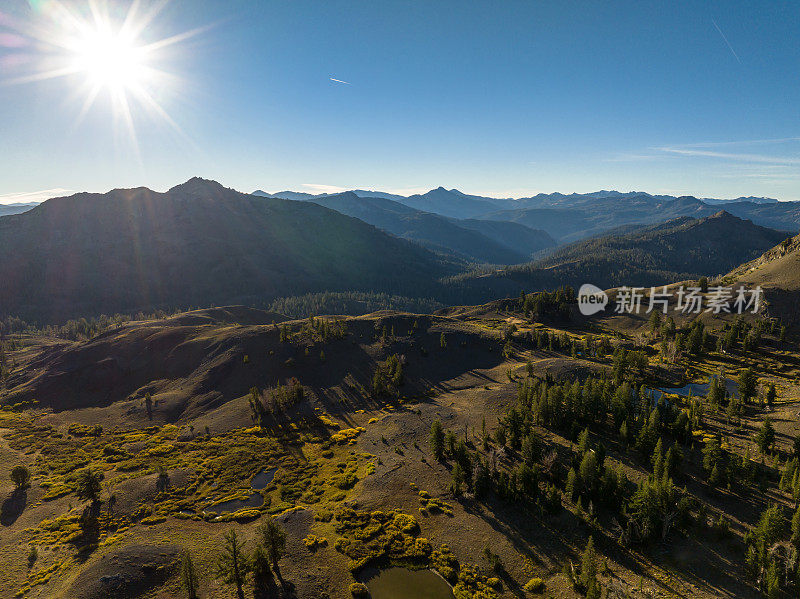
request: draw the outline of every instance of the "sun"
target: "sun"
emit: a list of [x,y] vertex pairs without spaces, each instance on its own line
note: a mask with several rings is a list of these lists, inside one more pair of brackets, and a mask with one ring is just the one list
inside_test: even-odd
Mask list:
[[[10,71],[0,76],[1,84],[22,84],[54,79],[68,80],[73,93],[66,96],[78,99],[80,106],[76,120],[78,125],[103,94],[109,98],[114,125],[122,124],[136,147],[135,122],[137,115],[157,117],[184,136],[163,105],[163,97],[178,95],[174,88],[179,78],[164,70],[164,64],[174,46],[209,28],[203,27],[164,37],[154,37],[154,32],[162,30],[170,24],[160,21],[160,14],[168,0],[38,0],[30,21],[13,26],[14,39],[21,38],[23,51],[18,62],[24,70],[11,77]],[[0,35],[9,27],[9,22],[0,21]],[[6,62],[12,65],[14,57],[6,56]]]
[[147,84],[148,74],[145,51],[132,37],[106,30],[89,31],[83,39],[76,40],[73,50],[74,54],[73,68],[79,73],[85,74],[90,85],[118,92],[126,90],[140,89]]

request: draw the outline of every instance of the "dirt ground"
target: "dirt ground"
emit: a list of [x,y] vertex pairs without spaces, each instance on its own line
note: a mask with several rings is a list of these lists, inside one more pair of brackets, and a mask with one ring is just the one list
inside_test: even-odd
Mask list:
[[[524,583],[537,576],[546,582],[545,597],[579,597],[561,570],[577,560],[591,535],[603,562],[600,578],[610,597],[759,597],[743,570],[743,536],[769,502],[787,502],[773,490],[745,498],[709,489],[702,472],[700,444],[688,451],[681,487],[710,506],[709,519],[725,516],[732,532],[723,538],[708,534],[679,535],[650,547],[626,547],[618,542],[621,530],[615,519],[601,516],[591,524],[567,498],[558,515],[543,514],[491,497],[480,502],[468,494],[455,499],[450,492],[451,467],[434,459],[427,442],[434,419],[472,446],[478,446],[484,421],[490,433],[517,398],[517,384],[530,366],[537,375],[570,381],[610,369],[610,361],[581,359],[519,346],[510,359],[502,357],[502,327],[513,322],[524,332],[527,322],[497,308],[454,311],[436,316],[383,313],[348,319],[348,336],[323,343],[301,337],[289,343],[280,343],[278,326],[181,320],[127,329],[84,344],[31,339],[18,355],[19,367],[1,398],[28,402],[41,392],[40,405],[23,413],[36,415],[37,423],[65,433],[73,423],[122,432],[174,426],[176,443],[191,443],[208,428],[209,439],[252,426],[247,394],[251,387],[264,388],[296,376],[307,390],[305,414],[328,422],[329,431],[364,428],[329,461],[357,462],[360,474],[368,462],[372,470],[334,501],[308,504],[301,500],[275,516],[287,532],[287,551],[280,563],[289,596],[347,599],[353,578],[345,556],[335,549],[335,523],[315,516],[340,504],[363,510],[401,511],[416,516],[423,536],[435,546],[447,544],[460,562],[491,571],[486,547],[503,563],[501,597],[525,597]],[[152,524],[135,522],[117,538],[110,535],[88,554],[66,543],[40,544],[36,563],[28,565],[33,529],[74,509],[80,503],[72,493],[46,500],[36,454],[13,449],[8,428],[0,431],[0,464],[29,464],[36,476],[23,498],[15,497],[9,477],[0,477],[0,495],[6,502],[0,536],[0,597],[100,597],[124,578],[127,596],[163,598],[181,595],[177,561],[180,550],[190,550],[199,572],[202,597],[235,597],[233,588],[216,580],[212,573],[224,531],[235,529],[252,545],[262,514],[250,522],[214,522],[168,516]],[[707,414],[707,429],[721,432],[740,453],[753,446],[754,433],[768,414],[776,426],[778,448],[786,450],[799,431],[800,402],[796,380],[800,365],[794,351],[769,351],[757,365],[761,379],[779,384],[779,400],[773,413],[752,410],[737,427],[720,414]],[[358,391],[369,386],[377,364],[393,354],[403,356],[405,382],[394,401],[373,398]],[[157,505],[154,471],[144,471],[119,485],[119,510],[132,513],[139,505]],[[649,472],[611,437],[602,439],[612,463],[621,465],[633,482]],[[567,461],[574,446],[571,439],[540,429],[548,449]],[[451,505],[452,515],[420,512],[420,491]],[[92,369],[102,354],[114,360],[113,377],[96,379]],[[190,485],[197,473],[197,467],[171,470],[173,485]],[[663,380],[677,382],[678,370],[670,365],[653,365]],[[146,417],[142,399],[147,388],[156,400],[153,422]],[[710,360],[694,376],[699,381],[722,365]],[[327,539],[323,546],[310,551],[304,541],[310,534]],[[310,444],[285,449],[311,461]],[[510,465],[514,457],[495,447],[493,460]],[[580,327],[559,327],[572,335],[582,335]],[[744,365],[731,360],[727,365],[731,373]],[[59,384],[69,390],[62,405]],[[146,437],[135,450],[148,448]],[[621,334],[632,334],[629,322]]]

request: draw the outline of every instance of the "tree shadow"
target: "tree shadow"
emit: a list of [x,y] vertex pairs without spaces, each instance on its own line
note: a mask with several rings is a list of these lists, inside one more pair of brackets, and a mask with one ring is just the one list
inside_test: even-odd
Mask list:
[[27,488],[18,489],[16,489],[5,499],[0,507],[0,524],[7,526],[13,525],[17,519],[23,512],[27,501]]
[[295,599],[297,596],[294,583],[285,580],[277,574],[278,579],[277,583],[275,578],[271,578],[266,582],[253,589],[253,593],[254,599]]

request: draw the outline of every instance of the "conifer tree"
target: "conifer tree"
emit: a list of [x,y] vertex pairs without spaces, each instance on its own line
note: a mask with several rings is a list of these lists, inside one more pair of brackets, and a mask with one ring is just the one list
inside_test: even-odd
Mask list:
[[226,583],[235,585],[238,599],[244,599],[244,594],[243,587],[250,569],[250,565],[245,552],[245,543],[239,540],[235,530],[231,530],[224,534],[224,541],[222,551],[218,557],[216,567],[216,577]]
[[184,588],[186,591],[188,599],[197,599],[198,579],[193,561],[190,554],[186,551],[182,554],[181,561],[181,577]]

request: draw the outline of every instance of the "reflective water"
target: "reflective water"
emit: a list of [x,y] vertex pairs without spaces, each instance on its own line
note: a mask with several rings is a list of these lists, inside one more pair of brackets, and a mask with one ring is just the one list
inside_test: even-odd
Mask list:
[[[656,390],[666,393],[677,394],[683,396],[687,396],[691,393],[695,397],[700,396],[704,396],[708,393],[709,384],[707,383],[691,383],[679,388],[661,388]],[[724,382],[727,391],[730,396],[738,398],[738,384],[736,381],[726,378]]]
[[[205,511],[219,514],[235,512],[241,509],[259,507],[263,505],[264,499],[260,493],[252,493],[249,498],[243,500],[239,499],[230,500],[209,506]],[[256,490],[261,490],[271,483],[274,478],[277,468],[269,468],[261,471],[255,475],[251,481],[251,487]]]
[[222,513],[228,513],[237,511],[241,509],[259,507],[263,504],[264,500],[263,496],[259,493],[253,493],[249,498],[244,500],[240,499],[229,500],[208,507],[205,511],[221,514]]
[[263,489],[273,481],[277,468],[270,468],[263,470],[254,476],[251,482],[251,487],[254,489],[259,490]]
[[365,583],[369,589],[372,599],[453,599],[454,595],[448,583],[440,576],[432,570],[412,570],[397,567],[379,571],[371,577],[365,579]]

